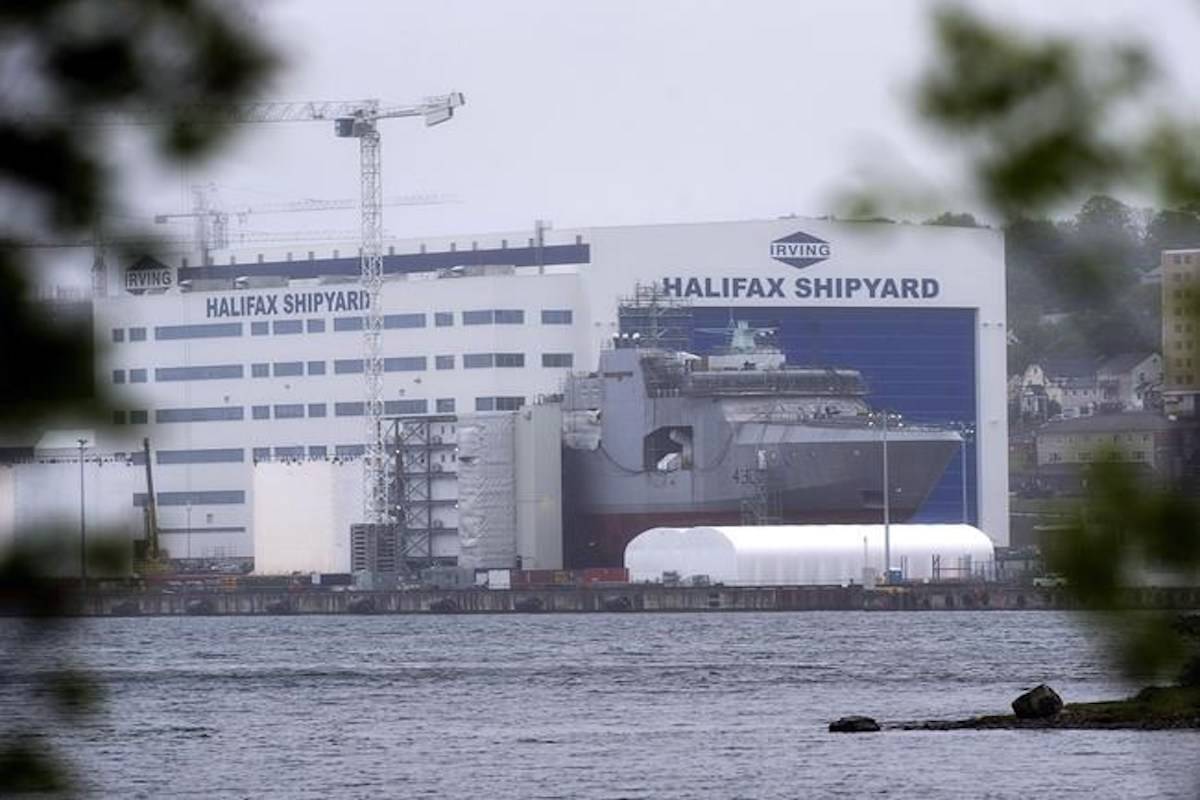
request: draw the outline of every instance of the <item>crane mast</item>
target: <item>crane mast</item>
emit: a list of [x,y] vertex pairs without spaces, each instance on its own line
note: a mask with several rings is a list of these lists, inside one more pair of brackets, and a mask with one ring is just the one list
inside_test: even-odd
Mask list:
[[361,177],[361,279],[368,296],[367,313],[364,322],[364,356],[366,436],[364,458],[364,496],[366,522],[381,523],[388,519],[386,469],[382,424],[384,411],[382,342],[383,314],[380,300],[383,281],[382,236],[382,197],[380,137],[373,120],[360,137]]

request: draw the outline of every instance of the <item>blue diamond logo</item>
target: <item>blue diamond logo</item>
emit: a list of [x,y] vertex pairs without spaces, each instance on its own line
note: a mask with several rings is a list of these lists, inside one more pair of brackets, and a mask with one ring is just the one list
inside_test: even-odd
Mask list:
[[803,232],[797,232],[774,241],[770,245],[770,256],[776,260],[796,268],[805,268],[830,258],[831,248],[828,242]]

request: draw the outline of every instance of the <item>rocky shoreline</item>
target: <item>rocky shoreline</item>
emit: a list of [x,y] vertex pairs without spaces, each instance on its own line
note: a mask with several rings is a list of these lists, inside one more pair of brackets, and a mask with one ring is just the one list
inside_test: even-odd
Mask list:
[[923,720],[876,724],[873,728],[861,722],[853,726],[841,725],[844,720],[869,720],[864,717],[845,718],[829,725],[832,732],[870,732],[874,730],[935,731],[980,730],[1177,730],[1200,729],[1200,687],[1173,687],[1149,687],[1126,699],[1086,703],[1058,704],[1057,710],[1039,716],[993,715],[957,720]]

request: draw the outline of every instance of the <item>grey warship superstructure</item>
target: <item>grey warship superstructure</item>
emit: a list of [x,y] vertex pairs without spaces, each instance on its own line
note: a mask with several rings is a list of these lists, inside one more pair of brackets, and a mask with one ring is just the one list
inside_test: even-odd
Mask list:
[[884,492],[883,462],[886,436],[890,520],[898,522],[911,518],[941,477],[963,440],[956,432],[942,427],[892,422],[885,431],[885,417],[868,406],[866,382],[856,369],[789,367],[781,350],[769,343],[769,332],[753,330],[743,322],[730,329],[730,347],[706,357],[641,346],[636,336],[619,338],[613,348],[602,352],[597,372],[571,375],[564,388],[565,556],[570,567],[620,565],[626,542],[650,527],[742,523],[749,513],[770,513],[769,522],[878,522],[882,520]]

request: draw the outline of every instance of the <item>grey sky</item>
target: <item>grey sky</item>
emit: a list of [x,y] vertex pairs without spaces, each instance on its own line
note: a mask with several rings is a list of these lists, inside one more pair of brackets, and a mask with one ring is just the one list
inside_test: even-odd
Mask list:
[[[954,176],[953,163],[912,117],[904,94],[928,55],[930,2],[899,0],[713,2],[673,0],[368,2],[364,0],[264,0],[251,6],[252,21],[283,47],[290,63],[272,93],[274,99],[345,99],[377,97],[402,103],[454,89],[467,95],[460,118],[430,130],[410,119],[384,123],[384,193],[442,192],[457,195],[459,204],[386,210],[387,232],[400,236],[529,228],[536,217],[550,218],[558,227],[826,214],[833,192],[850,184],[863,164],[908,170],[940,183]],[[228,204],[355,196],[358,191],[356,144],[333,138],[330,123],[245,126],[235,145],[211,163],[185,174],[141,176],[125,201],[140,214],[187,207],[186,185],[214,181]],[[1192,98],[1200,85],[1194,38],[1200,27],[1200,9],[1185,0],[983,1],[974,4],[1015,23],[1112,34],[1139,33],[1161,45],[1160,55]],[[247,229],[354,228],[351,213],[315,219],[307,215],[253,219]]]

